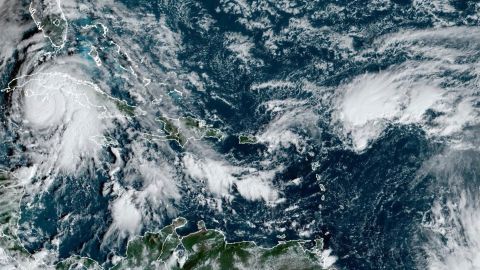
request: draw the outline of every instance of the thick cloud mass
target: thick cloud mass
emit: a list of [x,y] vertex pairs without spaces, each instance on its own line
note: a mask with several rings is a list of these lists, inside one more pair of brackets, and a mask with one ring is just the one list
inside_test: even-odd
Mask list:
[[[0,0],[0,232],[0,269],[50,269],[60,262],[85,262],[108,269],[125,260],[128,243],[150,232],[157,232],[181,216],[190,221],[178,232],[186,235],[195,230],[195,225],[220,230],[228,242],[252,241],[263,247],[275,247],[280,241],[305,240],[290,255],[295,259],[309,253],[325,269],[479,269],[478,188],[480,61],[480,4],[473,1],[408,1],[386,0],[365,1],[237,0],[201,1],[184,0],[174,1]],[[153,261],[158,268],[184,264],[190,254],[180,244],[167,261]]]

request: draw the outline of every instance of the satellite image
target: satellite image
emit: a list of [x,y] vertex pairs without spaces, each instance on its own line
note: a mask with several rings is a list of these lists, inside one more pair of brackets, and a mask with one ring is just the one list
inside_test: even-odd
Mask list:
[[471,0],[0,0],[0,269],[92,269],[310,270],[362,270],[391,269],[480,270],[480,1]]

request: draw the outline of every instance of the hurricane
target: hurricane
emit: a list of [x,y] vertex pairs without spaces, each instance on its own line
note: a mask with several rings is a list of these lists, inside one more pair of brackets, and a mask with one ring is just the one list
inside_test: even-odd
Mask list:
[[432,269],[480,269],[480,139],[480,5],[477,1],[443,0],[306,1],[300,0],[217,0],[211,1],[171,0],[0,0],[0,269]]

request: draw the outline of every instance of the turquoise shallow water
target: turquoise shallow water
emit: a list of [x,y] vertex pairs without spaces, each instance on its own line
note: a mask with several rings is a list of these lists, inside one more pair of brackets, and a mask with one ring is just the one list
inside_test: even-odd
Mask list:
[[[125,252],[128,240],[137,235],[158,230],[180,215],[192,222],[179,232],[185,234],[196,230],[195,221],[204,220],[207,228],[223,230],[228,241],[253,241],[265,247],[274,246],[279,241],[324,239],[324,249],[331,249],[339,269],[443,269],[452,263],[448,250],[467,261],[475,261],[469,250],[476,248],[477,236],[469,227],[477,215],[473,210],[478,195],[475,159],[477,155],[478,77],[476,69],[480,54],[479,39],[470,37],[478,33],[480,5],[471,1],[321,1],[144,1],[102,3],[81,1],[75,5],[60,5],[69,24],[65,47],[54,50],[31,23],[27,3],[14,5],[25,10],[18,18],[26,33],[17,38],[12,34],[13,54],[0,60],[1,89],[16,77],[55,70],[92,83],[104,91],[90,96],[89,112],[117,108],[123,117],[99,117],[102,122],[76,120],[73,115],[40,130],[24,121],[28,104],[23,89],[1,94],[2,121],[0,153],[0,167],[12,173],[23,167],[34,167],[37,171],[27,184],[19,207],[18,238],[28,252],[52,251],[55,255],[54,262],[76,255],[89,257],[108,267]],[[68,154],[80,156],[73,172],[54,167],[70,156],[61,155],[65,145],[70,146]],[[65,103],[70,106],[81,99],[62,88]],[[71,126],[76,129],[73,143],[63,138]],[[213,130],[221,132],[220,140],[204,135]],[[368,138],[366,148],[358,149],[356,142]],[[239,138],[248,135],[255,139],[243,145]],[[102,141],[98,150],[86,146]],[[101,134],[84,133],[90,129],[101,130]],[[433,94],[425,98],[420,93],[428,90]],[[193,123],[184,119],[200,119]],[[352,96],[350,104],[343,101]]]

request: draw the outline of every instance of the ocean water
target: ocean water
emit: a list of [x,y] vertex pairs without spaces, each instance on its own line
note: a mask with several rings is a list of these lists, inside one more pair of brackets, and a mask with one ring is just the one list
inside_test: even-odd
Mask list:
[[[190,222],[178,232],[184,236],[196,230],[196,222],[203,220],[207,227],[223,231],[228,242],[251,241],[265,247],[275,246],[279,241],[323,239],[323,246],[335,259],[331,269],[480,269],[478,221],[478,137],[480,33],[479,22],[480,5],[474,1],[266,1],[219,0],[215,1],[34,1],[7,1],[0,4],[1,32],[6,38],[0,45],[1,121],[0,168],[17,180],[23,193],[12,193],[20,204],[10,212],[18,214],[18,220],[5,228],[15,228],[14,236],[35,261],[20,262],[17,252],[7,256],[5,262],[19,268],[39,263],[51,266],[74,255],[91,258],[108,269],[124,256],[128,241],[146,232],[158,231],[178,217],[185,217]],[[38,29],[31,17],[33,7],[42,22],[44,29]],[[221,133],[220,139],[206,135],[214,130]],[[252,140],[242,143],[242,135]]]

